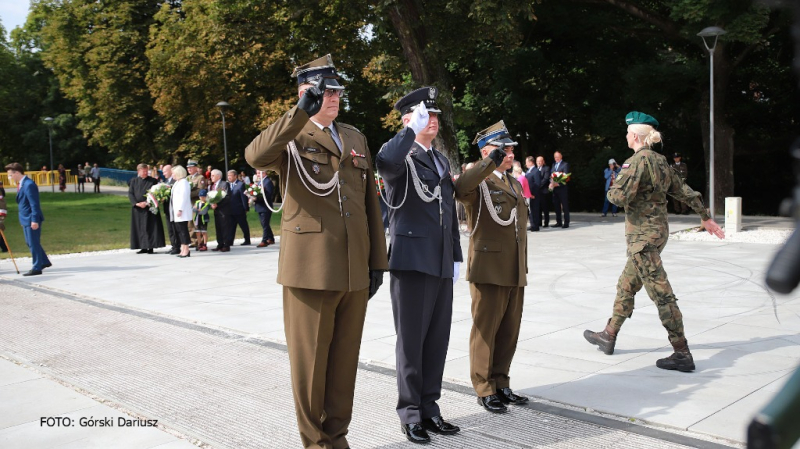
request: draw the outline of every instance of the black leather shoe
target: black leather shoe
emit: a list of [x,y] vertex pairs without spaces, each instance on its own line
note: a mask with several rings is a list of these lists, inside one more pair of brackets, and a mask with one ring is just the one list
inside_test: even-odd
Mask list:
[[566,224],[561,227],[565,229],[568,228],[570,227],[568,226],[570,225]]
[[176,248],[172,248],[169,252],[168,254],[171,255],[175,255],[180,254],[181,251],[180,250]]
[[414,443],[421,444],[425,444],[431,441],[430,437],[420,423],[411,423],[409,424],[402,424],[401,427],[402,432],[406,435],[406,438],[410,441]]
[[247,241],[242,243],[241,242],[240,246],[247,246],[251,245],[251,242],[249,241]]
[[529,398],[515,394],[510,388],[503,388],[497,390],[496,395],[504,404],[508,404],[521,405],[527,403],[529,400]]
[[452,435],[460,431],[459,427],[454,425],[447,422],[440,416],[436,416],[431,418],[425,419],[421,423],[424,429],[431,432],[442,435]]
[[486,397],[478,397],[478,403],[482,406],[488,411],[494,413],[503,413],[507,411],[507,408],[502,402],[496,395],[491,395]]
[[559,227],[559,228],[563,226],[562,223],[557,223],[551,227]]
[[211,250],[211,251],[215,251],[216,252],[220,251],[225,247],[217,245],[219,246],[217,246],[217,247]]
[[22,275],[25,276],[30,276],[41,275],[42,273],[42,271],[40,270],[36,270],[32,269]]
[[140,250],[135,254],[144,254],[148,253],[148,250],[146,249],[142,249]]
[[48,262],[47,264],[43,265],[43,268],[47,268],[52,267],[52,263],[50,263]]

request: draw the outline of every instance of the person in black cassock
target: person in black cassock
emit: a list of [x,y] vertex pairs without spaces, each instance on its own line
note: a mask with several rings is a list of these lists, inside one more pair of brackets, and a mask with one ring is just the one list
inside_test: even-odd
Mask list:
[[148,164],[138,164],[137,169],[137,177],[130,180],[128,196],[132,205],[131,238],[131,249],[141,249],[137,254],[152,254],[154,248],[165,247],[165,239],[163,226],[160,215],[160,209],[154,214],[150,212],[146,199],[146,195],[149,189],[159,181],[155,178],[148,176],[149,168]]

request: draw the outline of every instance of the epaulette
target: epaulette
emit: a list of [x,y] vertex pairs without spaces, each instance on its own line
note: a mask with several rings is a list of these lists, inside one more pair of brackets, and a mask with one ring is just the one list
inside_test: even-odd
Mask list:
[[356,131],[358,133],[363,135],[363,134],[360,130],[353,126],[348,124],[337,122],[336,124],[341,127]]

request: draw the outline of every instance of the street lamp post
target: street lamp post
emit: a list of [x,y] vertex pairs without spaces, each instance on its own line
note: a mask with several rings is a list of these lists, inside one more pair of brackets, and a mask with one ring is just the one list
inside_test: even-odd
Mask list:
[[228,171],[228,160],[227,145],[226,136],[225,113],[225,108],[231,106],[227,102],[223,101],[219,101],[216,105],[219,109],[222,117],[223,139],[224,146],[225,164],[225,170],[226,176]]
[[[701,37],[705,47],[708,51],[710,56],[710,104],[709,127],[709,198],[710,214],[713,220],[715,213],[715,179],[714,175],[715,171],[714,166],[714,79],[714,53],[719,35],[726,34],[726,31],[719,27],[714,26],[705,28],[696,35]],[[709,46],[707,39],[713,38],[713,43]]]
[[50,177],[49,175],[51,186],[52,192],[54,192],[54,180],[52,175],[54,166],[53,165],[53,157],[52,134],[52,124],[54,120],[52,117],[47,117],[43,119],[47,123],[49,132],[49,137],[50,159]]

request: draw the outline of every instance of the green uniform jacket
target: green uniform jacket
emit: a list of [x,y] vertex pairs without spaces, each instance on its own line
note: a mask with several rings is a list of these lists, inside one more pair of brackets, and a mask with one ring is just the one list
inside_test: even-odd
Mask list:
[[[460,176],[455,182],[455,196],[458,201],[464,204],[470,229],[475,230],[470,238],[467,265],[466,278],[468,282],[490,284],[509,287],[523,287],[527,285],[527,207],[524,201],[521,184],[512,176],[508,177],[517,195],[512,195],[510,187],[494,174],[496,164],[486,157]],[[486,180],[493,207],[501,220],[508,220],[514,207],[516,207],[518,229],[515,233],[514,223],[504,226],[497,224],[490,215],[478,184]],[[479,207],[480,211],[479,223],[475,229]]]
[[[307,113],[295,106],[253,140],[244,153],[250,166],[260,170],[273,170],[279,173],[279,184],[285,204],[281,221],[281,238],[277,282],[285,286],[318,290],[343,291],[359,291],[369,287],[369,270],[388,270],[387,249],[381,213],[375,188],[371,157],[365,136],[352,126],[335,122],[344,153],[341,157],[333,139],[310,121]],[[338,172],[341,191],[341,210],[336,188],[329,196],[317,196],[304,185],[294,160],[289,174],[287,144],[294,139],[306,172],[318,183],[327,183]],[[285,190],[287,175],[289,179],[288,194]],[[309,184],[313,192],[320,192]]]
[[665,157],[657,153],[648,147],[644,147],[626,160],[614,183],[606,195],[611,203],[626,208],[626,238],[629,256],[642,251],[648,243],[661,248],[666,242],[669,233],[667,207],[667,194],[687,204],[705,220],[710,218],[703,204],[699,193],[694,191],[683,182],[677,172],[671,168]]
[[677,164],[672,164],[671,166],[678,174],[681,179],[681,180],[685,181],[688,177],[688,167],[686,163],[682,162],[681,162]]

